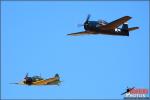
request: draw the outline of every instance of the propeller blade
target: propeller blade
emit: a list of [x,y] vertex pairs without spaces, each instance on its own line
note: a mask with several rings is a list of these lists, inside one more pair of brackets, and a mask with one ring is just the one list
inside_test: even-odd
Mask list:
[[85,26],[83,24],[78,24],[77,27]]
[[91,16],[89,13],[85,22],[89,21],[89,20]]
[[79,24],[78,23],[77,27],[85,26],[83,25],[86,23],[89,21],[91,15],[89,13],[88,15],[85,22],[84,21],[84,24]]
[[26,79],[28,77],[28,73],[26,74],[24,79]]

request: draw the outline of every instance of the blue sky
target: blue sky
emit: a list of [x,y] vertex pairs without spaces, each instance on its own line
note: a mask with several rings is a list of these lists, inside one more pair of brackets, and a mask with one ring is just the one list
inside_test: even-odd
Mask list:
[[[100,1],[86,2],[80,1],[68,2],[66,1],[62,2],[58,1],[44,2],[41,1],[37,2],[27,2],[2,2],[1,25],[2,30],[1,37],[1,87],[1,95],[3,99],[69,99],[111,99],[109,98],[118,99],[124,98],[120,94],[125,91],[126,87],[149,88],[149,42],[149,14],[148,7],[149,9],[148,1],[107,1],[108,2]],[[67,36],[65,35],[74,32],[84,31],[83,27],[77,27],[77,24],[83,23],[88,14],[92,14],[90,20],[94,20],[103,19],[109,22],[126,15],[134,17],[128,22],[130,27],[137,26],[141,29],[131,32],[129,37],[101,35],[79,36],[80,37]],[[45,78],[51,77],[56,73],[60,74],[62,82],[60,86],[24,86],[9,84],[10,83],[21,81],[27,72],[28,72],[30,76],[40,74]]]

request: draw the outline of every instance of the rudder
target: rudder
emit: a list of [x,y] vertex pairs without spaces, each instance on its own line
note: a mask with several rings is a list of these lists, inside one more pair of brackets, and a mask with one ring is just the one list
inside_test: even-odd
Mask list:
[[129,36],[128,23],[124,23],[122,26],[121,30],[124,32],[125,32],[126,35]]

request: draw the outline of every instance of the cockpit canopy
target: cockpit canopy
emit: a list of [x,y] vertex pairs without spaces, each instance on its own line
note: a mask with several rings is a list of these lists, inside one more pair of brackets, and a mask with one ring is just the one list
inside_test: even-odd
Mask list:
[[34,76],[32,77],[31,77],[33,82],[41,80],[42,80],[44,79],[40,76]]
[[109,23],[103,20],[98,20],[98,23],[101,25],[105,25]]

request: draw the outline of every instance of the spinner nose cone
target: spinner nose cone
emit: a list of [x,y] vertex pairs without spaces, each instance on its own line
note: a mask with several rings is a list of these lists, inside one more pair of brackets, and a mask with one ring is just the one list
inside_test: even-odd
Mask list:
[[87,30],[88,30],[89,22],[85,22],[84,25],[84,29]]

